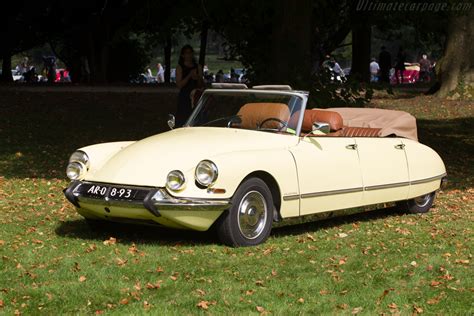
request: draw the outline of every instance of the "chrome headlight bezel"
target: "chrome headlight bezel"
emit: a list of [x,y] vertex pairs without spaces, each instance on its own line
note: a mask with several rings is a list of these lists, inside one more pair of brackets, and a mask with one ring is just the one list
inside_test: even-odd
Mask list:
[[78,150],[71,155],[69,159],[69,163],[75,162],[79,162],[82,163],[88,170],[90,167],[90,160],[88,155],[84,151]]
[[174,191],[178,191],[184,188],[184,183],[185,185],[186,181],[184,174],[179,170],[173,170],[168,173],[166,181],[166,187],[170,190]]
[[87,167],[81,162],[77,161],[74,161],[69,163],[66,169],[66,173],[67,177],[71,180],[77,180],[81,179],[85,172]]
[[198,184],[204,187],[209,187],[213,185],[216,181],[218,177],[218,169],[215,163],[209,160],[202,160],[202,161],[198,163],[195,169],[195,179]]

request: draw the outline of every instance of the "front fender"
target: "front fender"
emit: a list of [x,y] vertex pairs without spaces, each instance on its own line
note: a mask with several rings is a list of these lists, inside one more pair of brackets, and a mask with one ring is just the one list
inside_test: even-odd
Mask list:
[[90,168],[85,176],[86,180],[91,177],[114,155],[121,150],[134,143],[134,141],[123,141],[121,142],[111,142],[92,145],[84,147],[77,149],[86,153],[90,160]]
[[193,180],[188,182],[184,190],[177,192],[171,192],[174,196],[181,197],[208,198],[206,199],[232,198],[232,197],[242,181],[250,174],[257,171],[262,171],[268,173],[275,179],[281,194],[280,199],[281,207],[280,212],[283,217],[295,216],[299,215],[299,200],[288,201],[284,201],[282,196],[287,195],[295,195],[299,194],[299,190],[295,160],[290,152],[285,149],[267,149],[265,150],[258,150],[235,152],[217,155],[210,159],[217,165],[219,174],[217,181],[211,188],[225,189],[225,193],[214,193],[210,192],[206,189],[199,188],[194,181],[194,174],[195,168],[186,171],[185,177]]

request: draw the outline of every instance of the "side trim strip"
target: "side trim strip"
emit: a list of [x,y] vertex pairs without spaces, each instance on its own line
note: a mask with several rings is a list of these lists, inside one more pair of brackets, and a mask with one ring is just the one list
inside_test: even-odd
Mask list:
[[350,193],[358,192],[363,191],[363,188],[361,187],[357,187],[359,188],[354,188],[335,190],[319,192],[307,193],[301,195],[301,198],[309,198],[322,196],[331,195],[343,194]]
[[318,192],[306,193],[299,195],[289,195],[283,196],[283,201],[288,201],[295,200],[300,198],[304,199],[305,198],[321,197],[322,196],[342,194],[358,192],[363,191],[368,191],[384,189],[413,185],[431,182],[437,180],[441,179],[448,174],[444,173],[443,174],[436,176],[428,178],[407,182],[402,182],[390,184],[376,185],[366,187],[362,187],[346,189],[335,190]]
[[300,198],[300,195],[296,195],[298,194],[294,195],[289,195],[283,196],[283,200],[286,201],[296,200]]
[[406,181],[408,182],[403,182],[388,184],[378,185],[368,186],[363,189],[366,191],[376,190],[383,189],[392,188],[406,186],[410,185],[410,182]]
[[443,174],[429,178],[417,180],[411,181],[410,184],[413,185],[424,183],[431,182],[436,180],[441,179],[446,176],[447,176],[447,173],[443,173]]

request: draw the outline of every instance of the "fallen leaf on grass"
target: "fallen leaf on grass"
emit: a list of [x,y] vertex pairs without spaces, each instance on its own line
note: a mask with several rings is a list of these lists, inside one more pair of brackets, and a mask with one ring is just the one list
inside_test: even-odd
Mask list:
[[355,315],[361,312],[363,309],[362,307],[357,307],[353,309],[351,313],[353,315]]
[[299,298],[297,301],[300,303],[304,303],[305,302],[304,298]]
[[340,238],[343,238],[348,237],[348,234],[344,233],[340,233],[336,235]]
[[159,289],[161,286],[159,281],[157,282],[154,284],[153,284],[149,282],[147,283],[145,287],[148,289]]
[[261,313],[265,312],[265,311],[264,307],[260,306],[256,306],[256,310]]
[[423,313],[423,309],[422,308],[415,305],[413,307],[413,315],[419,314]]
[[215,305],[218,303],[215,301],[209,301],[203,300],[199,302],[196,306],[199,308],[206,310],[208,309],[210,305]]
[[150,309],[152,305],[147,301],[144,301],[143,305],[145,310],[146,310]]
[[78,262],[74,262],[74,266],[72,270],[75,272],[77,272],[81,270],[81,269]]
[[308,233],[306,234],[306,238],[312,241],[316,241],[316,240],[313,235],[312,235]]
[[118,266],[123,266],[129,261],[125,259],[126,260],[119,258],[117,258],[116,261]]
[[79,278],[79,282],[83,282],[86,281],[87,278],[84,276],[80,276]]
[[390,289],[386,289],[378,299],[377,301],[377,305],[380,304],[380,303],[385,297],[386,296],[391,292],[389,291],[393,291],[395,289],[391,288]]
[[135,283],[134,288],[138,291],[140,291],[142,289],[141,286],[140,282],[136,282],[136,285]]
[[2,300],[0,300],[0,308],[2,308],[6,305],[4,305],[4,301]]
[[97,248],[95,244],[90,244],[85,251],[87,252],[85,253],[89,253],[95,251]]
[[111,237],[107,240],[103,241],[103,244],[107,246],[109,245],[113,245],[116,244],[116,240],[117,242],[116,238],[112,237]]
[[468,259],[462,260],[464,259],[457,259],[456,258],[455,263],[460,264],[469,264],[470,261]]
[[446,295],[446,293],[445,292],[441,292],[439,295],[432,298],[427,301],[427,304],[431,305],[435,305],[439,303]]
[[433,281],[435,280],[431,281],[430,286],[433,287],[437,287],[443,283],[439,281]]
[[196,293],[197,292],[199,296],[203,296],[207,293],[203,290],[201,289],[196,289]]
[[121,306],[122,305],[127,305],[129,302],[130,301],[126,298],[122,299],[120,301]]

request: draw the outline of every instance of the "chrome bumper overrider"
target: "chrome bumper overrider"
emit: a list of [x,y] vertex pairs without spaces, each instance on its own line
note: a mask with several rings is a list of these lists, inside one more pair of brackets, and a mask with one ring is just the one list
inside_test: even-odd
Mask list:
[[[165,188],[152,188],[134,187],[139,189],[148,191],[144,199],[136,200],[115,200],[106,197],[102,199],[86,197],[78,192],[77,189],[80,185],[87,182],[79,181],[73,181],[63,192],[68,200],[74,205],[79,208],[81,203],[85,203],[97,205],[110,206],[115,206],[129,208],[145,208],[156,216],[161,216],[160,211],[223,211],[230,207],[230,199],[211,199],[189,198],[180,198],[170,195]],[[133,188],[133,186],[119,186],[124,187],[128,187]]]

